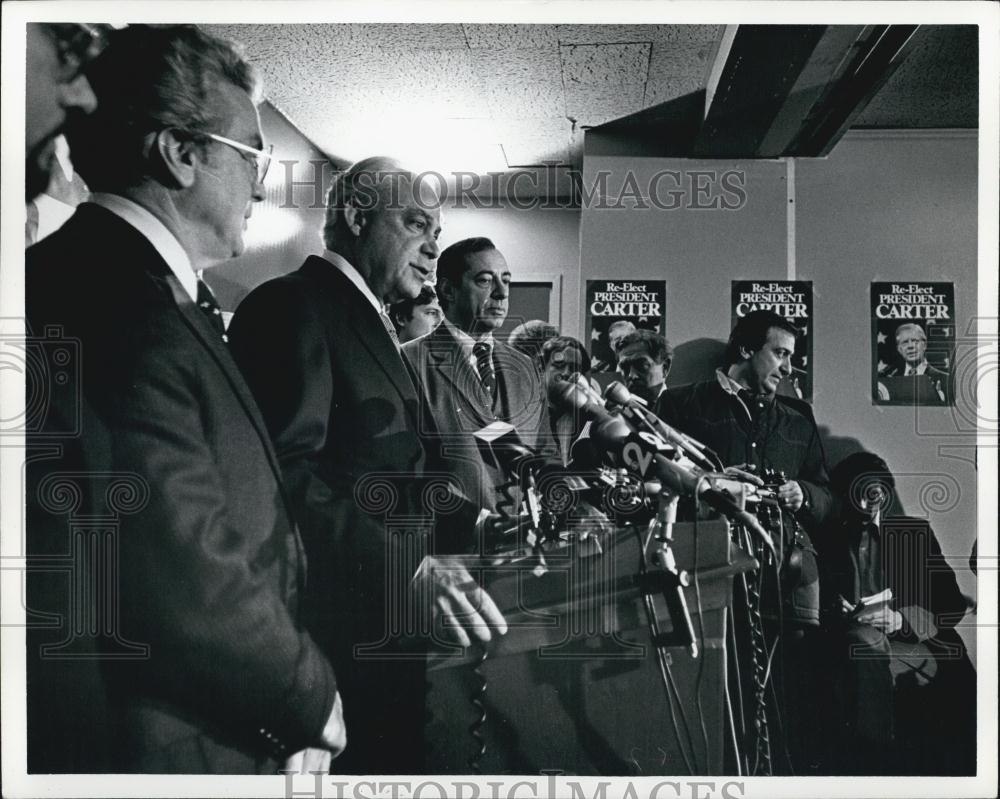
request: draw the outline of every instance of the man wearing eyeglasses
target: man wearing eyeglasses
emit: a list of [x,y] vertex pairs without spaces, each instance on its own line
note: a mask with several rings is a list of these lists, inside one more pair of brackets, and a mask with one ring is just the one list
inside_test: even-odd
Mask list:
[[[61,342],[78,342],[80,380],[77,390],[59,391],[53,382],[40,443],[56,441],[50,434],[65,430],[65,455],[29,469],[29,555],[69,552],[69,531],[79,515],[102,518],[110,573],[73,563],[73,576],[97,582],[92,602],[53,608],[44,575],[29,575],[29,608],[92,621],[36,634],[29,649],[29,771],[115,771],[157,773],[274,773],[278,767],[324,769],[346,743],[341,707],[333,668],[301,624],[298,597],[306,573],[302,547],[280,479],[279,467],[260,413],[228,350],[219,307],[198,274],[243,252],[243,235],[267,165],[255,103],[257,84],[252,69],[231,46],[191,26],[136,26],[118,31],[88,72],[100,110],[67,131],[77,167],[96,193],[65,225],[26,254],[26,305],[32,330],[61,332]],[[66,640],[100,661],[101,680],[88,673],[92,660],[58,661]],[[76,479],[77,493],[45,493],[53,470]],[[79,700],[80,681],[87,681],[86,703]],[[32,659],[46,642],[50,647],[34,665]],[[90,738],[106,742],[101,752]]]
[[26,200],[30,201],[43,192],[48,184],[55,157],[55,143],[71,116],[91,113],[96,106],[96,98],[81,68],[100,51],[100,38],[91,26],[78,24],[27,23],[26,102]]

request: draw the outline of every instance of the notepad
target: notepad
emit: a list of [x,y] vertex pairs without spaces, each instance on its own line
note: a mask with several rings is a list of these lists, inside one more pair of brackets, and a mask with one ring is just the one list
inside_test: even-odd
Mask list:
[[852,611],[851,616],[855,618],[861,615],[875,611],[883,610],[888,607],[892,600],[893,596],[891,588],[887,588],[878,593],[861,598]]

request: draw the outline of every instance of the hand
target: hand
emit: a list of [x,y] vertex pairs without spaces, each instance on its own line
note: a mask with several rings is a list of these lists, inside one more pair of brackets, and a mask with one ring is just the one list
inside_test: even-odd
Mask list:
[[764,486],[764,481],[757,475],[752,473],[755,468],[752,464],[742,464],[739,466],[731,466],[724,469],[725,474],[733,475],[758,486]]
[[492,639],[491,630],[501,635],[507,632],[506,621],[488,593],[479,586],[458,557],[427,557],[423,559],[412,582],[412,586],[421,597],[426,596],[431,604],[434,635],[441,629],[446,637],[463,647],[471,646],[470,632],[478,641],[485,643]]
[[335,701],[331,713],[321,734],[321,743],[331,758],[335,758],[345,749],[347,744],[346,727],[343,717],[342,701],[338,690],[335,696]]
[[800,485],[795,481],[787,481],[778,488],[777,492],[778,500],[783,507],[794,513],[802,507],[804,500],[804,494]]
[[856,617],[856,621],[863,624],[868,624],[883,632],[887,635],[891,635],[901,629],[903,622],[903,618],[900,612],[884,606],[881,608],[861,613]]
[[329,750],[316,748],[305,748],[286,759],[282,772],[297,774],[307,774],[320,772],[325,774],[329,773],[332,756]]
[[611,534],[615,529],[614,525],[606,514],[599,508],[584,500],[576,503],[568,513],[567,521],[569,529],[580,534],[596,536]]

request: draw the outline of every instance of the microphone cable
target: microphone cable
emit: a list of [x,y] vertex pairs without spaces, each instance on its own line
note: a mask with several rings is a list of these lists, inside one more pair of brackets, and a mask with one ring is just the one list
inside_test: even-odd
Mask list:
[[[670,667],[669,654],[664,652],[664,648],[655,646],[661,677],[667,697],[667,706],[678,747],[690,775],[696,775],[698,771],[691,761],[696,753],[687,717],[682,704],[680,694]],[[644,541],[638,527],[632,526],[639,546],[638,565],[641,586],[641,577],[647,573],[647,565],[645,559],[645,552],[655,528],[655,519],[650,522],[648,535]],[[652,594],[644,592],[640,586],[640,592],[643,597],[648,622],[653,640],[660,635]],[[685,750],[680,728],[677,718],[678,713],[681,718],[688,747],[691,751],[691,759]]]
[[488,657],[488,646],[485,642],[479,644],[480,653],[472,668],[472,673],[477,680],[470,695],[470,701],[473,707],[478,713],[477,718],[468,727],[470,735],[477,745],[477,749],[467,762],[472,773],[479,775],[481,771],[480,761],[486,752],[487,746],[484,731],[487,720],[485,698],[488,682],[483,670],[483,666]]
[[[706,758],[706,767],[709,767],[710,752],[708,736],[702,702],[701,689],[707,652],[705,645],[706,638],[703,615],[703,609],[699,577],[699,548],[700,538],[698,529],[700,504],[699,497],[699,489],[702,482],[707,480],[707,475],[702,475],[696,483],[694,493],[694,511],[693,534],[694,538],[693,567],[693,577],[696,599],[696,606],[698,618],[701,657],[697,671],[695,688],[697,708]],[[710,769],[706,768],[706,773],[710,773]]]

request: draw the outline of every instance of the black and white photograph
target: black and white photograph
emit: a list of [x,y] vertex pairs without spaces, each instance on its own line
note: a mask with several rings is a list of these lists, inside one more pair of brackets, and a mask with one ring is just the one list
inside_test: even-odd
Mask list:
[[3,1],[0,319],[0,648],[3,796],[228,796],[509,799],[987,796],[997,789],[998,151],[1000,147],[1000,5],[989,2],[602,2],[153,2]]

